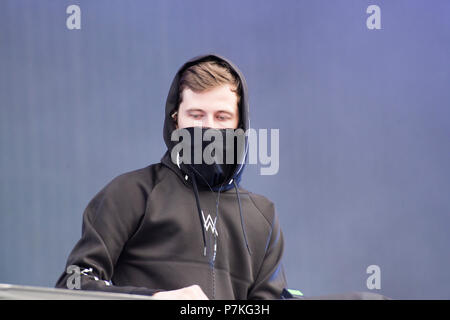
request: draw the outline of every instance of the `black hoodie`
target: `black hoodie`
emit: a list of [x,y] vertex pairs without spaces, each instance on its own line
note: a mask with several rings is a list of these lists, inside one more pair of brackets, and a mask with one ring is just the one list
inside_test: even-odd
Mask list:
[[[219,191],[197,189],[192,181],[172,162],[168,150],[159,163],[118,176],[105,186],[89,203],[83,215],[82,236],[70,254],[66,266],[75,265],[81,270],[81,289],[149,295],[162,290],[173,290],[198,284],[210,299],[278,299],[286,285],[285,275],[281,262],[283,251],[283,237],[273,203],[263,196],[252,193],[238,186],[243,165],[236,166],[231,183]],[[164,127],[164,139],[169,151],[172,147],[171,134],[175,127],[171,114],[177,107],[180,74],[187,68],[201,61],[214,60],[228,64],[241,80],[240,127],[245,130],[249,129],[248,96],[245,80],[238,68],[225,58],[215,55],[205,55],[190,60],[180,68],[173,81],[167,98]],[[56,284],[57,288],[68,288],[67,283],[73,280],[72,274],[63,272]],[[199,216],[200,211],[204,212],[204,217]],[[217,223],[212,224],[217,215]]]

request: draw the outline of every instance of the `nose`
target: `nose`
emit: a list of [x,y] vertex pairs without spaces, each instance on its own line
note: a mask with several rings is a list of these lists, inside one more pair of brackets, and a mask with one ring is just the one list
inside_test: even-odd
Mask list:
[[210,128],[216,128],[216,125],[214,119],[214,115],[212,114],[208,114],[206,115],[205,115],[201,122],[201,126],[203,127]]

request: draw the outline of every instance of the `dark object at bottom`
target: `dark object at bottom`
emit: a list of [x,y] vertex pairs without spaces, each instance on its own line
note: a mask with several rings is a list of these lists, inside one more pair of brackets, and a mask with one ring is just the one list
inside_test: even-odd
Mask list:
[[321,296],[309,297],[295,295],[291,294],[288,290],[284,289],[282,293],[282,299],[291,300],[392,300],[387,297],[380,294],[368,292],[355,292],[339,294],[325,295]]

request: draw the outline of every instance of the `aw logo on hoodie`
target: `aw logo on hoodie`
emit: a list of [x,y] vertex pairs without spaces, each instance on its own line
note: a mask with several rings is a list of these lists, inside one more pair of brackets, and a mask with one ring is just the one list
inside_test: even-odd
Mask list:
[[208,230],[211,229],[211,233],[212,231],[213,235],[218,236],[218,233],[216,227],[217,217],[213,220],[209,213],[206,219],[205,218],[203,211],[203,210],[201,211],[204,225],[206,231],[210,231]]

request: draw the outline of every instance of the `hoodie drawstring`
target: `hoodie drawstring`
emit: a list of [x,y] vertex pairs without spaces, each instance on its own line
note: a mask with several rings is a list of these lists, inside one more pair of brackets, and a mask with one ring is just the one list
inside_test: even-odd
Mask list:
[[206,242],[206,231],[204,226],[203,215],[201,208],[200,203],[197,185],[196,180],[194,175],[191,176],[191,177],[193,184],[193,189],[195,197],[201,226],[202,230],[203,240],[204,245],[203,256],[206,256],[206,251],[207,247]]
[[241,202],[239,193],[238,188],[236,183],[233,178],[233,182],[235,189],[238,201],[240,217],[241,221],[241,225],[244,237],[245,242],[249,255],[252,255],[248,242],[246,233],[245,226],[242,213]]

